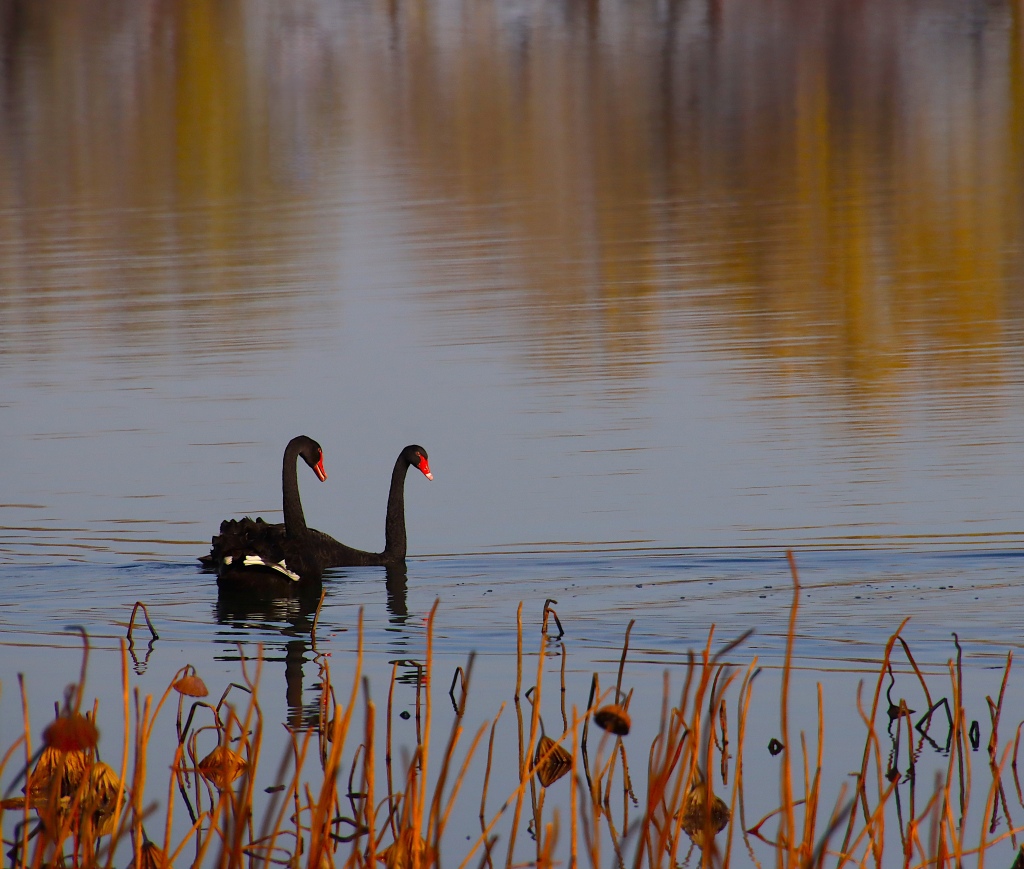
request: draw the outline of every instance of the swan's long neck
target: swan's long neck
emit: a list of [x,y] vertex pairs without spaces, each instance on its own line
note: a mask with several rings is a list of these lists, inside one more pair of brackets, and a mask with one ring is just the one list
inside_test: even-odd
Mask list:
[[297,461],[301,446],[293,441],[289,443],[284,455],[282,470],[282,484],[284,521],[288,536],[295,537],[304,535],[307,529],[300,497],[297,478]]
[[399,457],[393,470],[388,500],[385,527],[385,548],[382,554],[388,560],[405,559],[407,550],[407,540],[404,503],[404,485],[409,465],[404,455]]

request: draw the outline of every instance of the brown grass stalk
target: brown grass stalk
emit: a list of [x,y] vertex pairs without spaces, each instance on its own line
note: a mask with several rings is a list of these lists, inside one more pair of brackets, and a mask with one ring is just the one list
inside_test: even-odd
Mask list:
[[[542,697],[544,650],[547,639],[545,633],[548,610],[546,604],[540,636],[534,695],[531,699],[531,719],[529,735],[526,741],[527,749],[521,753],[520,764],[520,786],[516,792],[513,816],[506,861],[506,869],[511,869],[526,784],[532,782],[533,773],[528,771],[530,765],[529,757],[537,738],[540,718],[540,708]],[[521,684],[517,674],[517,695]]]
[[[714,652],[715,627],[711,625],[703,650],[688,654],[681,688],[674,698],[665,672],[658,730],[646,751],[647,779],[635,810],[627,737],[601,738],[586,761],[588,722],[602,702],[596,673],[584,713],[573,703],[568,721],[568,646],[558,646],[563,730],[546,750],[541,704],[547,656],[556,652],[543,624],[528,727],[517,698],[518,782],[489,817],[487,803],[499,723],[506,704],[466,738],[464,714],[472,681],[473,658],[465,669],[462,695],[443,745],[430,747],[440,708],[432,708],[437,601],[426,622],[426,656],[416,686],[418,717],[416,747],[395,789],[392,782],[393,718],[398,663],[392,665],[386,722],[380,722],[363,669],[364,642],[361,613],[350,691],[343,705],[333,701],[329,741],[323,725],[300,736],[291,732],[270,800],[262,800],[254,787],[263,749],[263,713],[258,699],[264,655],[241,659],[246,703],[195,704],[213,712],[214,724],[180,729],[161,811],[162,843],[147,840],[142,823],[153,810],[144,806],[151,757],[169,692],[155,697],[130,691],[127,646],[121,642],[123,733],[120,782],[109,790],[115,818],[111,832],[99,832],[88,775],[61,791],[65,758],[43,797],[5,800],[3,809],[16,810],[21,823],[6,843],[12,869],[38,869],[59,864],[108,869],[119,861],[118,840],[130,833],[138,866],[144,847],[155,860],[178,861],[192,844],[191,865],[234,867],[270,865],[375,869],[387,853],[387,869],[435,869],[486,733],[488,742],[479,805],[479,834],[456,861],[461,869],[478,859],[481,869],[490,869],[497,823],[502,819],[510,828],[505,866],[515,867],[515,852],[526,843],[521,812],[530,787],[535,845],[529,864],[548,868],[567,856],[569,869],[603,866],[602,846],[611,843],[611,864],[636,869],[672,869],[684,858],[706,867],[731,865],[734,840],[743,834],[745,864],[761,865],[755,845],[782,867],[818,869],[830,854],[838,865],[888,867],[896,841],[904,869],[938,865],[983,865],[997,844],[1016,840],[1004,793],[1007,764],[1015,769],[1022,727],[1005,746],[998,739],[1012,658],[1008,655],[996,703],[986,697],[993,725],[985,767],[973,768],[964,700],[962,652],[946,665],[950,686],[950,750],[929,799],[920,807],[910,780],[910,811],[905,820],[899,768],[905,747],[912,773],[926,736],[914,746],[914,724],[905,701],[893,698],[892,653],[899,642],[931,704],[928,686],[898,628],[886,645],[871,699],[858,690],[856,708],[864,729],[864,745],[852,792],[857,811],[850,811],[843,786],[831,811],[825,805],[825,711],[822,684],[817,684],[817,733],[789,734],[800,583],[790,554],[794,591],[779,690],[780,735],[786,747],[778,769],[779,804],[748,830],[744,792],[750,784],[748,746],[758,659],[741,670],[723,660],[744,637]],[[696,793],[714,797],[717,770],[723,787],[726,759],[735,764],[727,807],[736,824],[721,845],[684,824],[684,808]],[[199,776],[198,746],[209,740],[212,730],[219,746],[239,752],[247,767],[236,783],[213,783]],[[22,732],[0,758],[0,774],[23,752],[28,777],[33,759],[26,685],[21,680]],[[572,748],[568,792],[545,770],[558,745]],[[633,693],[623,683],[632,621],[623,643],[613,698],[628,707]],[[192,820],[180,842],[174,832],[177,784]],[[375,776],[379,755],[378,726],[383,730],[388,793],[381,799]],[[319,657],[324,722],[333,693],[327,657]],[[517,693],[523,668],[520,606],[517,615]],[[83,686],[76,686],[61,709],[84,704]],[[888,732],[878,725],[885,697],[891,712]],[[341,811],[338,790],[346,783],[351,811]],[[622,807],[613,795],[621,763]],[[828,843],[845,826],[845,835],[836,851]],[[695,858],[686,831],[704,847]],[[1007,828],[994,828],[1001,804]],[[973,822],[982,806],[980,833],[975,838]],[[194,812],[189,797],[194,786],[198,809]],[[379,847],[389,830],[394,844]],[[310,755],[316,737],[319,765]]]
[[479,819],[480,817],[481,827],[483,830],[485,824],[486,808],[486,800],[488,792],[493,756],[493,752],[497,725],[507,705],[503,702],[500,706],[497,714],[494,720],[491,724],[486,763],[484,773],[484,777],[481,794]]

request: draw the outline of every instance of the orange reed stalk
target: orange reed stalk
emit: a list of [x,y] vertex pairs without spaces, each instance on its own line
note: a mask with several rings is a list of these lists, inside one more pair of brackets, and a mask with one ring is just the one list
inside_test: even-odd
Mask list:
[[[522,754],[520,762],[520,786],[517,790],[506,861],[506,869],[511,869],[513,861],[517,833],[522,810],[522,803],[525,792],[525,785],[532,781],[532,773],[528,772],[530,765],[530,754],[537,738],[539,724],[542,695],[544,652],[546,637],[544,630],[547,622],[547,608],[545,608],[540,640],[534,693],[532,699],[531,721],[526,751]],[[517,674],[517,690],[519,685]]]

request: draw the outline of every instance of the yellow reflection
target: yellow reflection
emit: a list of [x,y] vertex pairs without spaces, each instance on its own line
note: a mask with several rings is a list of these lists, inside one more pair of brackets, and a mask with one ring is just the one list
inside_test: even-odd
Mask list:
[[1024,122],[1019,7],[986,7],[985,17],[969,20],[956,0],[915,8],[876,0],[858,5],[826,4],[812,15],[801,3],[702,3],[394,4],[188,2],[174,6],[141,0],[128,4],[27,4],[22,25],[5,32],[8,66],[0,234],[5,246],[0,316],[60,326],[67,289],[83,293],[98,332],[152,338],[192,324],[218,353],[225,319],[245,300],[248,329],[280,330],[318,279],[318,256],[338,246],[339,208],[357,178],[387,179],[372,190],[411,217],[412,235],[382,238],[377,256],[401,253],[429,274],[447,316],[454,307],[470,327],[511,338],[538,376],[560,380],[613,380],[626,392],[646,385],[652,366],[698,347],[747,358],[776,395],[810,379],[842,401],[889,403],[911,388],[953,390],[969,397],[998,386],[1020,327],[1021,174]]

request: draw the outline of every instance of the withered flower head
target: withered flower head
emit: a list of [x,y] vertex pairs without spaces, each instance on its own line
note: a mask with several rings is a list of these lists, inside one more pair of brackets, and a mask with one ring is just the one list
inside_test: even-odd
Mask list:
[[88,756],[85,751],[62,751],[46,746],[41,752],[35,766],[29,775],[26,790],[30,796],[40,796],[49,794],[56,787],[58,795],[71,793],[77,788],[86,770]]
[[206,779],[220,789],[224,789],[238,778],[245,770],[246,764],[241,755],[229,748],[219,745],[198,764],[198,770]]
[[134,859],[129,863],[128,869],[165,869],[171,865],[164,859],[162,848],[147,839],[140,848],[140,860],[137,865]]
[[393,843],[377,855],[377,859],[385,863],[387,869],[410,869],[414,864],[423,866],[430,865],[434,862],[434,851],[421,836],[418,841],[414,841],[414,832],[410,829],[404,829]]
[[98,811],[112,810],[120,787],[120,781],[114,770],[104,762],[95,762],[90,769],[89,794],[85,797],[89,804]]
[[94,723],[85,716],[77,712],[73,712],[59,717],[45,728],[42,738],[45,746],[62,752],[80,751],[94,748],[97,744],[99,736],[98,731]]
[[[567,750],[546,736],[542,736],[538,742],[533,762],[540,765],[537,768],[537,775],[542,785],[546,788],[564,776],[572,768],[572,757]],[[543,760],[546,755],[547,759]]]
[[82,807],[88,820],[93,826],[94,834],[99,836],[112,834],[116,826],[114,812],[120,781],[112,768],[103,762],[95,762],[90,769],[88,786],[82,798]]
[[201,678],[192,672],[183,676],[173,683],[172,687],[179,693],[186,696],[199,697],[206,697],[209,693],[207,687]]
[[596,724],[603,729],[617,736],[626,736],[631,730],[631,719],[625,708],[617,704],[610,704],[597,710],[593,717]]
[[682,811],[681,827],[702,851],[728,823],[731,816],[730,810],[722,799],[716,796],[709,799],[705,782],[699,782],[691,787],[686,797]]

